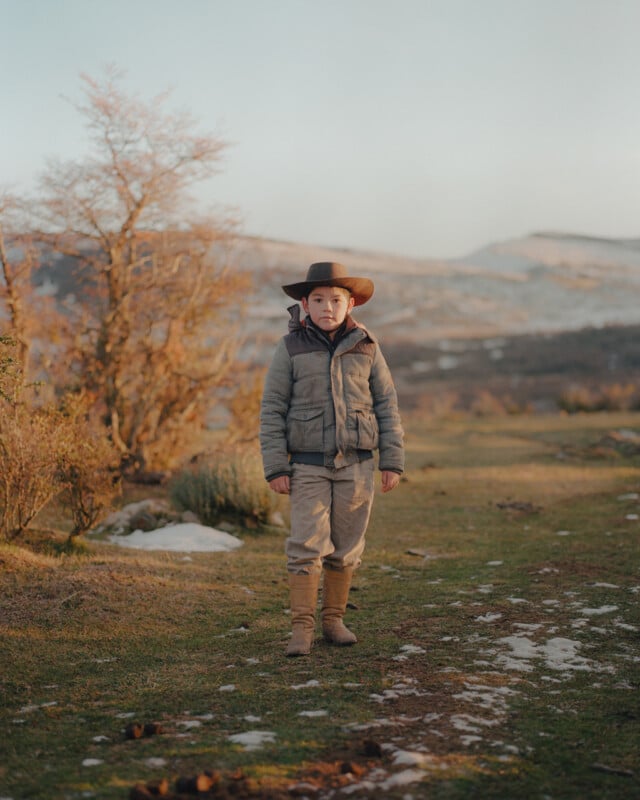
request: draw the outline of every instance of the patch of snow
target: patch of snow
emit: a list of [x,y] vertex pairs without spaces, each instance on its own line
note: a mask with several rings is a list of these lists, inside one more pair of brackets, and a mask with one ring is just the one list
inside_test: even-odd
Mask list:
[[226,532],[195,523],[182,523],[146,532],[139,530],[127,535],[113,535],[108,538],[111,543],[124,547],[143,550],[163,550],[175,552],[228,552],[236,549],[243,544],[242,540]]
[[606,605],[599,608],[582,608],[580,613],[589,616],[596,616],[614,612],[618,610],[618,606],[612,605]]
[[571,535],[571,532],[566,530],[560,530],[562,531],[557,531],[556,534],[558,536],[567,536]]
[[539,629],[543,627],[542,623],[514,623],[514,627],[519,628],[525,630],[529,630],[534,631]]
[[246,751],[251,751],[259,749],[266,744],[274,743],[276,739],[276,733],[271,731],[252,730],[243,733],[230,735],[228,739],[232,742],[243,746]]
[[424,767],[432,765],[434,761],[434,756],[422,752],[402,750],[399,750],[393,753],[393,762],[395,766],[418,767]]
[[502,618],[502,614],[498,612],[493,613],[489,612],[487,614],[480,616],[476,617],[475,620],[477,622],[482,622],[489,623],[494,622]]
[[640,499],[640,494],[635,492],[631,492],[633,493],[628,493],[618,496],[617,499],[619,501],[631,501]]
[[511,656],[504,655],[498,656],[498,662],[508,669],[529,672],[533,670],[531,662],[534,658],[544,659],[545,664],[548,668],[558,671],[593,671],[595,665],[587,659],[577,654],[581,643],[561,637],[556,637],[549,640],[544,644],[538,645],[526,637],[516,635],[499,639],[498,642],[511,648]]
[[233,692],[236,690],[236,686],[233,684],[227,684],[219,687],[218,691],[223,692]]
[[501,560],[493,560],[495,561],[491,561],[487,562],[487,566],[501,566],[505,563]]
[[103,735],[98,735],[91,738],[94,743],[98,743],[109,742],[110,740],[107,736]]
[[290,686],[291,690],[299,690],[307,688],[312,688],[319,687],[320,683],[318,680],[312,679],[303,684],[299,684]]
[[328,716],[328,711],[323,709],[318,710],[310,710],[299,712],[298,716],[312,718],[318,718]]
[[382,791],[387,791],[399,787],[422,781],[425,777],[425,773],[423,770],[415,769],[408,769],[392,775],[379,785]]
[[463,746],[469,746],[472,744],[483,741],[482,737],[475,735],[470,734],[466,735],[459,736],[460,741]]
[[600,588],[605,588],[617,589],[621,588],[617,585],[604,582],[597,582],[593,584],[591,584],[595,587]]
[[460,364],[460,359],[455,356],[449,355],[443,355],[438,357],[437,362],[438,368],[444,371],[454,369]]
[[425,649],[419,646],[409,644],[400,647],[401,652],[409,654],[416,654],[425,653],[426,651]]
[[86,767],[97,766],[104,763],[104,761],[100,759],[91,758],[87,758],[82,761],[82,766]]
[[490,720],[473,716],[469,714],[459,714],[451,717],[451,722],[454,728],[461,731],[474,734],[482,733],[482,727],[492,727],[499,723],[499,720],[495,719]]
[[177,724],[187,729],[202,727],[202,722],[198,720],[184,720],[177,723]]
[[166,767],[167,762],[165,758],[159,757],[149,757],[144,762],[146,766],[153,769]]
[[244,716],[244,720],[250,723],[255,723],[260,722],[262,718],[259,716],[257,716],[250,714]]

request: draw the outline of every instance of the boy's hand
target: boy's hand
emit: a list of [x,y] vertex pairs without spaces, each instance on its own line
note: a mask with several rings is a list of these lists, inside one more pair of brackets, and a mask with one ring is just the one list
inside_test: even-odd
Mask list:
[[269,485],[272,491],[281,494],[290,494],[290,477],[287,475],[283,475],[269,481]]
[[382,492],[384,493],[388,492],[392,490],[397,486],[400,481],[400,475],[396,472],[384,470],[381,474],[382,486]]

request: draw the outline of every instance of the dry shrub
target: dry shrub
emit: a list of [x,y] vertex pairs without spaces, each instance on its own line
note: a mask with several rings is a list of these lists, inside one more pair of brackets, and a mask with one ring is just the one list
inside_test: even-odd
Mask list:
[[488,390],[482,390],[474,396],[470,404],[470,411],[474,416],[481,417],[525,414],[530,412],[530,406],[520,404],[509,395],[498,397]]
[[576,413],[583,412],[590,413],[602,411],[623,411],[634,410],[640,407],[640,389],[636,384],[628,383],[626,384],[610,384],[593,389],[582,385],[574,384],[568,387],[561,395],[558,401],[559,407],[568,413]]
[[113,500],[120,490],[119,469],[119,454],[103,431],[99,430],[91,422],[87,412],[87,403],[83,396],[67,398],[62,411],[64,433],[58,453],[58,462],[57,480],[62,491],[61,501],[71,514],[73,525],[70,537],[81,535],[91,529],[101,516],[111,508]]
[[184,471],[175,476],[169,487],[170,501],[179,511],[193,511],[204,525],[214,526],[224,519],[234,519],[249,527],[266,524],[274,507],[274,497],[264,480],[258,457],[254,452],[245,451],[233,453],[221,453],[218,458]]
[[31,412],[23,406],[11,409],[6,402],[2,402],[3,407],[0,411],[0,535],[6,539],[15,538],[26,529],[35,516],[59,491],[57,477],[60,430],[58,414],[39,409]]
[[86,532],[115,496],[118,489],[113,468],[117,461],[117,454],[102,429],[93,427],[86,412],[88,402],[83,396],[67,397],[60,406],[42,401],[37,386],[26,384],[12,356],[13,343],[5,337],[0,350],[0,538],[13,539],[25,532],[35,517],[48,503],[59,495],[71,514],[74,524],[71,537]]
[[230,417],[228,428],[228,435],[230,440],[236,442],[250,442],[258,440],[261,399],[263,392],[265,369],[258,370],[246,381],[240,384],[229,401],[228,406]]
[[629,384],[614,384],[607,386],[601,388],[601,405],[604,410],[618,410],[627,411],[638,407],[640,396],[639,387],[629,382]]
[[426,393],[420,396],[418,401],[416,410],[420,416],[425,416],[440,419],[450,418],[456,416],[460,400],[456,392],[442,392]]
[[498,416],[502,416],[507,413],[507,409],[502,401],[487,390],[482,390],[473,399],[470,405],[470,410],[473,415],[479,417]]

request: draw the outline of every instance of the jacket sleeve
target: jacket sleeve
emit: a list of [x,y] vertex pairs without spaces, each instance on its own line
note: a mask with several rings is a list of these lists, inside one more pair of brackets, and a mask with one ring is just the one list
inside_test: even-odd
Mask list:
[[265,480],[270,480],[281,475],[291,474],[287,449],[286,420],[290,402],[292,383],[292,374],[291,361],[283,338],[278,344],[266,376],[261,405],[260,420],[260,440]]
[[404,434],[400,417],[396,391],[390,371],[379,346],[377,345],[370,377],[370,383],[374,412],[377,419],[379,430],[379,469],[393,471],[399,473],[404,472]]

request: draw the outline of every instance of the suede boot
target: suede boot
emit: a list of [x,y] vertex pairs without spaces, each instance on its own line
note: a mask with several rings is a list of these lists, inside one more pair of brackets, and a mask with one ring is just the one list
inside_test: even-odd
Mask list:
[[320,577],[319,573],[307,574],[295,574],[289,573],[289,578],[291,611],[292,617],[292,635],[286,650],[287,657],[294,656],[309,655],[315,634],[315,616],[317,604],[319,581]]
[[340,571],[325,569],[323,587],[322,620],[323,635],[327,641],[340,646],[348,646],[357,643],[357,638],[342,622],[345,612],[353,573],[353,569],[347,569]]

